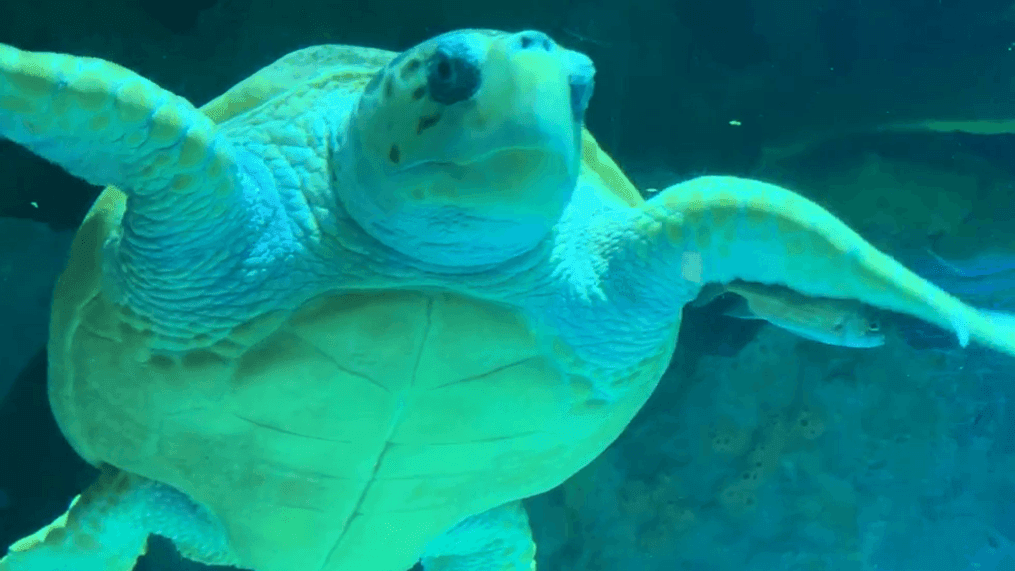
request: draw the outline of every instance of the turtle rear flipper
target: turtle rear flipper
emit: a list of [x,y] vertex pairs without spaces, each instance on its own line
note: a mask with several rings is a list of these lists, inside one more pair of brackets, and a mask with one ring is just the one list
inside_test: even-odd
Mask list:
[[211,565],[236,565],[236,559],[227,543],[225,533],[213,517],[181,493],[167,486],[107,467],[96,482],[72,502],[69,510],[43,529],[11,545],[9,553],[0,560],[0,571],[51,571],[71,568],[77,571],[128,571],[134,568],[137,559],[145,553],[149,534],[157,534],[171,539],[185,557]]
[[424,571],[483,571],[494,569],[501,571],[534,571],[536,546],[533,540],[527,514],[521,502],[515,501],[467,518],[430,543],[420,560]]

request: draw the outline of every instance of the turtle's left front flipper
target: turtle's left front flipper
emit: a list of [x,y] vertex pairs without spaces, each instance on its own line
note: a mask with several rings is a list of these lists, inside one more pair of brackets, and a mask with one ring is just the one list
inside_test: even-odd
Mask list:
[[671,288],[675,295],[688,291],[689,283],[729,282],[736,279],[784,286],[808,296],[855,299],[866,304],[914,316],[953,331],[963,346],[971,339],[1015,356],[1015,320],[973,309],[912,272],[886,254],[879,251],[825,209],[798,194],[771,184],[733,177],[705,176],[667,188],[641,206],[629,252],[637,252],[638,263],[653,274],[644,276],[641,288],[649,299],[660,293],[651,289]]
[[215,124],[184,99],[118,65],[98,59],[50,53],[31,53],[0,44],[0,135],[16,142],[93,184],[120,186],[126,193],[147,196],[158,202],[229,193],[234,184],[233,157],[228,145],[218,140]]

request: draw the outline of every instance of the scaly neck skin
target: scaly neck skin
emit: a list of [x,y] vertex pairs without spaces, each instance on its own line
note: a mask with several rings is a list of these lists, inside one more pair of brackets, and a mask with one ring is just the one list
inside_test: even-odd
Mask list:
[[544,319],[585,365],[598,373],[594,377],[603,385],[594,387],[602,398],[611,400],[628,388],[621,380],[644,365],[647,360],[662,359],[667,363],[675,344],[683,306],[697,295],[700,285],[683,280],[674,274],[669,250],[647,241],[636,229],[642,224],[650,222],[643,209],[630,207],[608,198],[599,181],[583,177],[579,181],[572,200],[555,229],[552,252],[547,262],[554,276],[553,295],[536,295],[526,302],[532,312]]
[[[647,218],[643,210],[605,200],[598,182],[580,178],[570,202],[551,232],[533,248],[515,258],[483,268],[451,270],[414,259],[379,245],[346,214],[342,215],[351,231],[342,234],[346,240],[355,235],[358,242],[345,242],[356,251],[368,243],[372,252],[388,252],[383,262],[372,256],[358,257],[353,265],[360,275],[342,279],[365,284],[384,284],[394,288],[450,291],[516,307],[527,317],[537,334],[544,334],[548,350],[562,340],[561,368],[591,380],[595,396],[612,403],[633,387],[629,380],[652,369],[661,375],[673,353],[683,305],[695,297],[701,285],[674,278],[669,249],[663,248],[644,256],[629,244],[642,239],[635,230],[639,219]],[[645,244],[648,249],[660,247],[656,244]],[[647,262],[658,252],[656,262]]]

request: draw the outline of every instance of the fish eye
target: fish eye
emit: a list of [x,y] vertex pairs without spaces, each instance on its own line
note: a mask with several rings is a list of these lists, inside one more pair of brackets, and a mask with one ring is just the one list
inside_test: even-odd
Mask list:
[[874,320],[869,322],[868,327],[868,331],[871,332],[879,332],[881,328],[879,321]]

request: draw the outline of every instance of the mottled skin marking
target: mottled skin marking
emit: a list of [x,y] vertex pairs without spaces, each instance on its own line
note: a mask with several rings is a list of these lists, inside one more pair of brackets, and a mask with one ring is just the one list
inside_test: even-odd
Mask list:
[[371,95],[376,92],[376,91],[385,77],[383,72],[376,72],[367,84],[363,92],[366,95]]
[[432,115],[423,117],[420,118],[418,124],[416,131],[416,135],[421,134],[428,129],[437,125],[441,118],[441,113],[437,113]]
[[[371,94],[384,82],[386,93],[386,97],[391,97],[393,88],[390,75],[393,69],[397,68],[402,62],[406,60],[413,51],[410,50],[400,53],[385,63],[383,68],[376,73],[364,89],[364,93]],[[403,80],[408,79],[411,75],[419,70],[422,64],[418,58],[411,58],[405,65],[401,67],[397,75]]]
[[408,79],[411,75],[416,73],[421,67],[421,63],[419,59],[414,58],[409,61],[401,68],[400,75],[403,80]]

